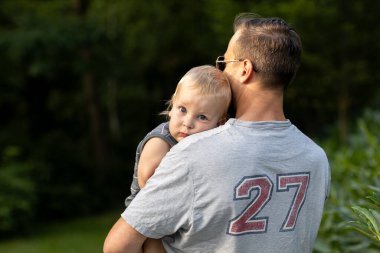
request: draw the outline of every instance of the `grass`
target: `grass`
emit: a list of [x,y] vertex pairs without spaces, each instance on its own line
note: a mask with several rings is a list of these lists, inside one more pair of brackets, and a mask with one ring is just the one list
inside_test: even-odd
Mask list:
[[109,230],[114,223],[120,216],[120,212],[111,212],[106,214],[74,220],[62,223],[51,224],[36,228],[36,232],[34,234],[24,238],[19,238],[0,242],[0,252],[9,253],[93,253],[102,252],[102,248],[104,240]]

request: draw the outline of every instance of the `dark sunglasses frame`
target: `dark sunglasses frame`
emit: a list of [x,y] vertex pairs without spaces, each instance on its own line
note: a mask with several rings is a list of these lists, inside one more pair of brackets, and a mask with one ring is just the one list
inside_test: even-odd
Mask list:
[[218,56],[216,60],[216,68],[217,68],[222,71],[225,69],[227,63],[236,62],[240,62],[245,60],[241,59],[237,59],[229,60],[225,60],[224,56]]

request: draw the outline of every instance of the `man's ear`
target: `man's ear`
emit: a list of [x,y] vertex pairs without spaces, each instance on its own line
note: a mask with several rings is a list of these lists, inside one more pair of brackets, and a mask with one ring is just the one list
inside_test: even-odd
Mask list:
[[251,61],[249,60],[244,60],[243,63],[243,68],[241,70],[240,81],[241,83],[245,83],[249,82],[252,77],[253,77],[255,73],[253,69],[253,65]]

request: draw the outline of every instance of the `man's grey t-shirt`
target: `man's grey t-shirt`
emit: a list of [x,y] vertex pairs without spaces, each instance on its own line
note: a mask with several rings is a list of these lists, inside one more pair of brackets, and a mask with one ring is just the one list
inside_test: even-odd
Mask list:
[[122,215],[129,224],[145,236],[155,238],[163,238],[164,247],[169,252],[241,252],[280,253],[311,252],[318,231],[324,204],[329,188],[329,165],[323,150],[288,121],[264,122],[248,122],[230,119],[226,124],[218,128],[188,137],[172,148],[145,186]]

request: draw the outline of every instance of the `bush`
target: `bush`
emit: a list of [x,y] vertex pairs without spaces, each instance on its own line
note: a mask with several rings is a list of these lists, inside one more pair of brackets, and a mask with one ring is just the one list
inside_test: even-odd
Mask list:
[[1,187],[0,196],[0,234],[3,234],[18,230],[23,231],[30,224],[34,217],[35,193],[35,185],[31,178],[33,166],[28,163],[15,161],[20,153],[20,149],[17,147],[11,146],[4,149],[2,158],[3,163],[0,167],[0,183]]
[[380,136],[377,131],[380,129],[380,112],[375,112],[367,111],[357,123],[357,129],[349,138],[346,145],[339,146],[335,141],[330,140],[323,145],[329,158],[331,170],[331,187],[330,196],[326,204],[325,210],[315,248],[315,252],[324,252],[328,253],[341,252],[379,252],[380,246],[373,241],[366,237],[359,234],[349,226],[347,221],[353,220],[354,213],[350,207],[356,205],[369,205],[364,196],[370,195],[373,186],[380,186],[380,150],[379,148]]
[[[371,196],[366,197],[371,201],[366,207],[358,206],[353,206],[352,209],[355,215],[357,220],[350,222],[350,226],[357,231],[367,237],[373,240],[375,244],[380,245],[380,195],[375,193]],[[378,193],[380,189],[377,189]]]

